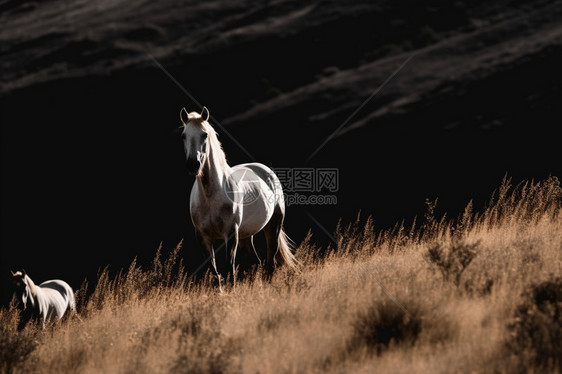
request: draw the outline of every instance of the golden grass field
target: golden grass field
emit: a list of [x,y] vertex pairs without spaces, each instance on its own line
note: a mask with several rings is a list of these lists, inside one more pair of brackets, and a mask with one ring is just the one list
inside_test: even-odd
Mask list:
[[370,219],[339,225],[334,235],[336,243],[330,248],[316,248],[309,237],[298,245],[296,255],[301,264],[299,273],[280,268],[268,282],[258,273],[238,283],[236,288],[219,294],[209,281],[190,282],[181,261],[183,248],[178,247],[165,257],[158,251],[151,268],[143,269],[134,262],[112,280],[106,271],[101,272],[94,291],[86,298],[85,285],[76,292],[78,311],[76,316],[42,330],[31,324],[18,331],[19,312],[13,307],[0,309],[0,367],[3,372],[26,373],[177,373],[471,373],[562,372],[562,191],[557,178],[551,177],[543,181],[522,183],[513,187],[507,177],[481,212],[474,212],[470,202],[462,215],[456,218],[434,217],[435,202],[428,202],[426,215],[410,228],[398,224],[393,230],[376,231]]

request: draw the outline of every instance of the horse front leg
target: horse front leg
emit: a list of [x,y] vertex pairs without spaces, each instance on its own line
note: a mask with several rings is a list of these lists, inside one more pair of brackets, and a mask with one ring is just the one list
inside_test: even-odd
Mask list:
[[213,247],[213,243],[210,239],[206,238],[204,239],[203,240],[203,244],[210,256],[210,258],[211,264],[215,272],[217,278],[219,290],[219,292],[223,292],[222,288],[221,275],[218,270],[216,260],[215,252]]
[[229,235],[225,236],[225,247],[232,271],[232,285],[235,289],[236,281],[236,258],[237,250],[239,242],[239,238],[238,225],[235,224]]

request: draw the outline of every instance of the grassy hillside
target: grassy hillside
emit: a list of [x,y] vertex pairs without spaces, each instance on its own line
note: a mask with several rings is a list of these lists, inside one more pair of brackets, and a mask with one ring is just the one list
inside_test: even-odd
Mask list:
[[562,316],[562,192],[558,179],[552,177],[541,182],[528,182],[513,187],[506,178],[483,212],[474,212],[470,203],[459,218],[437,217],[433,214],[436,202],[427,201],[427,212],[419,224],[409,228],[399,224],[391,231],[377,231],[370,219],[340,225],[333,236],[334,242],[330,248],[316,248],[309,238],[298,246],[297,255],[302,264],[300,273],[279,270],[270,282],[263,281],[259,273],[246,279],[233,290],[220,294],[206,281],[195,283],[188,279],[181,260],[183,249],[179,246],[167,256],[158,251],[151,269],[142,269],[134,263],[113,280],[105,270],[86,297],[86,286],[77,292],[78,316],[41,331],[33,326],[17,331],[18,315],[14,308],[0,310],[0,367],[3,372],[123,372],[147,373],[190,372],[198,373],[409,372],[562,372]]

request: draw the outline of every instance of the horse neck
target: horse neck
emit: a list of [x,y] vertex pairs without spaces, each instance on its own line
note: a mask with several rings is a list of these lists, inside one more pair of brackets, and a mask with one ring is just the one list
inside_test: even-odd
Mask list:
[[211,141],[209,145],[209,154],[203,167],[202,174],[196,178],[200,189],[205,192],[205,195],[209,196],[222,190],[225,179],[230,173],[230,167],[226,160],[224,152],[218,142]]
[[37,303],[39,302],[37,296],[37,290],[38,288],[29,276],[25,275],[25,283],[26,283],[29,290],[29,294],[28,301],[27,301],[31,306],[31,307],[34,311],[36,308],[40,308],[40,307]]

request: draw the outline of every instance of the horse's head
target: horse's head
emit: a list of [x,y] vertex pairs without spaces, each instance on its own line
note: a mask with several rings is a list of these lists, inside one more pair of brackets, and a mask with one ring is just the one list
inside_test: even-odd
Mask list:
[[182,108],[180,112],[180,119],[183,124],[182,138],[187,160],[187,170],[192,175],[201,175],[202,167],[205,162],[209,152],[208,136],[208,132],[205,128],[208,124],[209,112],[207,108],[203,107],[201,114],[194,112],[188,113],[185,108]]
[[22,304],[24,309],[26,309],[27,303],[30,297],[30,292],[31,294],[30,288],[27,282],[27,278],[25,270],[21,270],[23,271],[12,272],[12,280],[14,284],[16,296],[16,301]]

